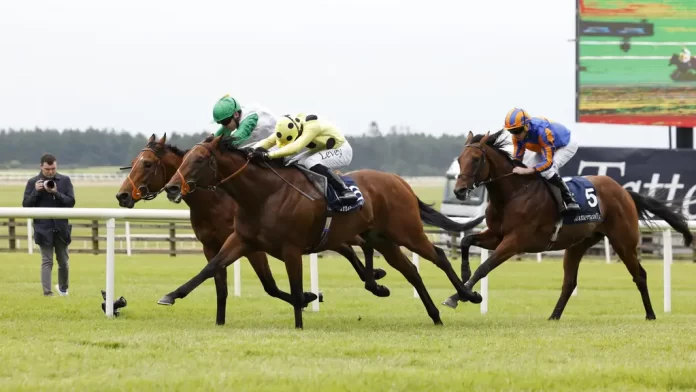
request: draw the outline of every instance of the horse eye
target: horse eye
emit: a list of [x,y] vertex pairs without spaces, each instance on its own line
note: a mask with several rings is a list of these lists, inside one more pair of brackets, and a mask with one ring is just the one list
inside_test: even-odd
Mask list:
[[203,161],[204,161],[202,157],[198,157],[197,159],[196,157],[195,163],[203,163]]
[[144,163],[144,167],[147,168],[148,168],[152,167],[152,163],[148,161],[145,161]]

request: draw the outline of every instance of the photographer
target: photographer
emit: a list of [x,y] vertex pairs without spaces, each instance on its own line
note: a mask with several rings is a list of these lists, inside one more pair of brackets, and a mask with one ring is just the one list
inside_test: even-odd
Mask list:
[[[42,259],[41,272],[41,279],[44,296],[53,296],[51,285],[54,249],[58,265],[58,284],[56,288],[61,296],[68,296],[69,265],[68,246],[71,241],[71,226],[66,219],[34,219],[34,239],[36,244],[40,246]],[[56,158],[49,154],[45,154],[40,158],[40,174],[28,180],[24,194],[23,207],[53,207],[72,208],[75,204],[73,186],[69,177],[57,173],[57,165]]]

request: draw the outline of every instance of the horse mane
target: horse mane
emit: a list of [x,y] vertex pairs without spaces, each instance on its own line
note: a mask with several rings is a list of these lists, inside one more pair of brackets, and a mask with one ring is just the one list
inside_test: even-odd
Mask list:
[[[246,157],[247,148],[240,148],[238,144],[238,139],[234,136],[230,135],[228,136],[223,136],[218,145],[219,150],[224,153],[237,153],[241,154]],[[284,158],[277,158],[271,160],[267,162],[269,166],[276,168],[282,168],[286,167],[284,160]],[[211,142],[215,137],[214,135],[210,135],[203,141],[207,143]],[[251,161],[252,164],[257,162]]]
[[[526,167],[526,165],[520,161],[513,158],[510,152],[503,149],[513,144],[509,140],[504,134],[506,130],[502,129],[490,135],[486,141],[486,145],[487,145],[506,159],[515,167]],[[473,137],[471,144],[476,143],[481,141],[485,135],[483,134],[478,134]]]
[[168,144],[162,145],[155,141],[148,143],[146,147],[155,150],[159,154],[163,154],[167,150],[168,150],[180,157],[182,157],[190,150],[182,150],[175,145]]

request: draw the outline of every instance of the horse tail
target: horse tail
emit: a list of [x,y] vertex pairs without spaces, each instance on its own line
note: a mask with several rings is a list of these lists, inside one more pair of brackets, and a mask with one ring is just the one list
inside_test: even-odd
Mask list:
[[693,236],[688,227],[688,223],[685,216],[678,212],[672,211],[666,203],[652,197],[643,195],[633,191],[628,191],[634,202],[641,221],[648,225],[653,224],[653,219],[648,216],[647,212],[652,213],[667,222],[670,226],[683,235],[685,246],[690,246],[693,240]]
[[417,198],[418,202],[421,220],[425,223],[450,232],[461,232],[468,231],[479,225],[485,218],[485,216],[478,217],[466,223],[457,223],[431,207],[433,205],[428,205]]

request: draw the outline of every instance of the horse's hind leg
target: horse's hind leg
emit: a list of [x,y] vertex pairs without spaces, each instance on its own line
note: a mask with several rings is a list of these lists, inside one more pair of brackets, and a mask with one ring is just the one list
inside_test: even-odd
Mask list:
[[401,251],[395,243],[385,240],[375,244],[375,248],[380,252],[391,266],[400,272],[417,291],[426,309],[428,314],[436,325],[443,324],[440,318],[439,311],[433,302],[427,290],[417,269]]
[[440,248],[432,244],[421,228],[420,233],[414,233],[414,235],[402,242],[402,245],[426,259],[431,261],[442,270],[443,270],[450,281],[457,291],[458,296],[479,304],[482,300],[481,295],[471,290],[471,287],[466,287],[463,282],[459,278],[453,268],[444,251]]
[[596,234],[569,248],[565,251],[563,263],[564,273],[564,278],[560,296],[549,320],[559,320],[569,299],[577,285],[577,278],[580,261],[587,250],[603,238],[603,234]]
[[647,273],[640,264],[638,260],[637,249],[637,241],[627,241],[625,234],[621,233],[611,232],[608,236],[611,244],[631,275],[641,295],[646,314],[646,320],[655,320],[656,318],[651,302],[647,285]]
[[[349,261],[362,281],[366,282],[368,278],[367,274],[371,274],[373,280],[378,280],[386,276],[386,272],[382,269],[366,268],[368,262],[367,259],[367,254],[365,255],[366,259],[366,263],[364,266],[355,252],[349,244],[343,244],[333,250],[340,254]],[[362,248],[364,253],[367,246],[364,242],[359,245]],[[370,260],[370,264],[372,264],[372,260]]]

